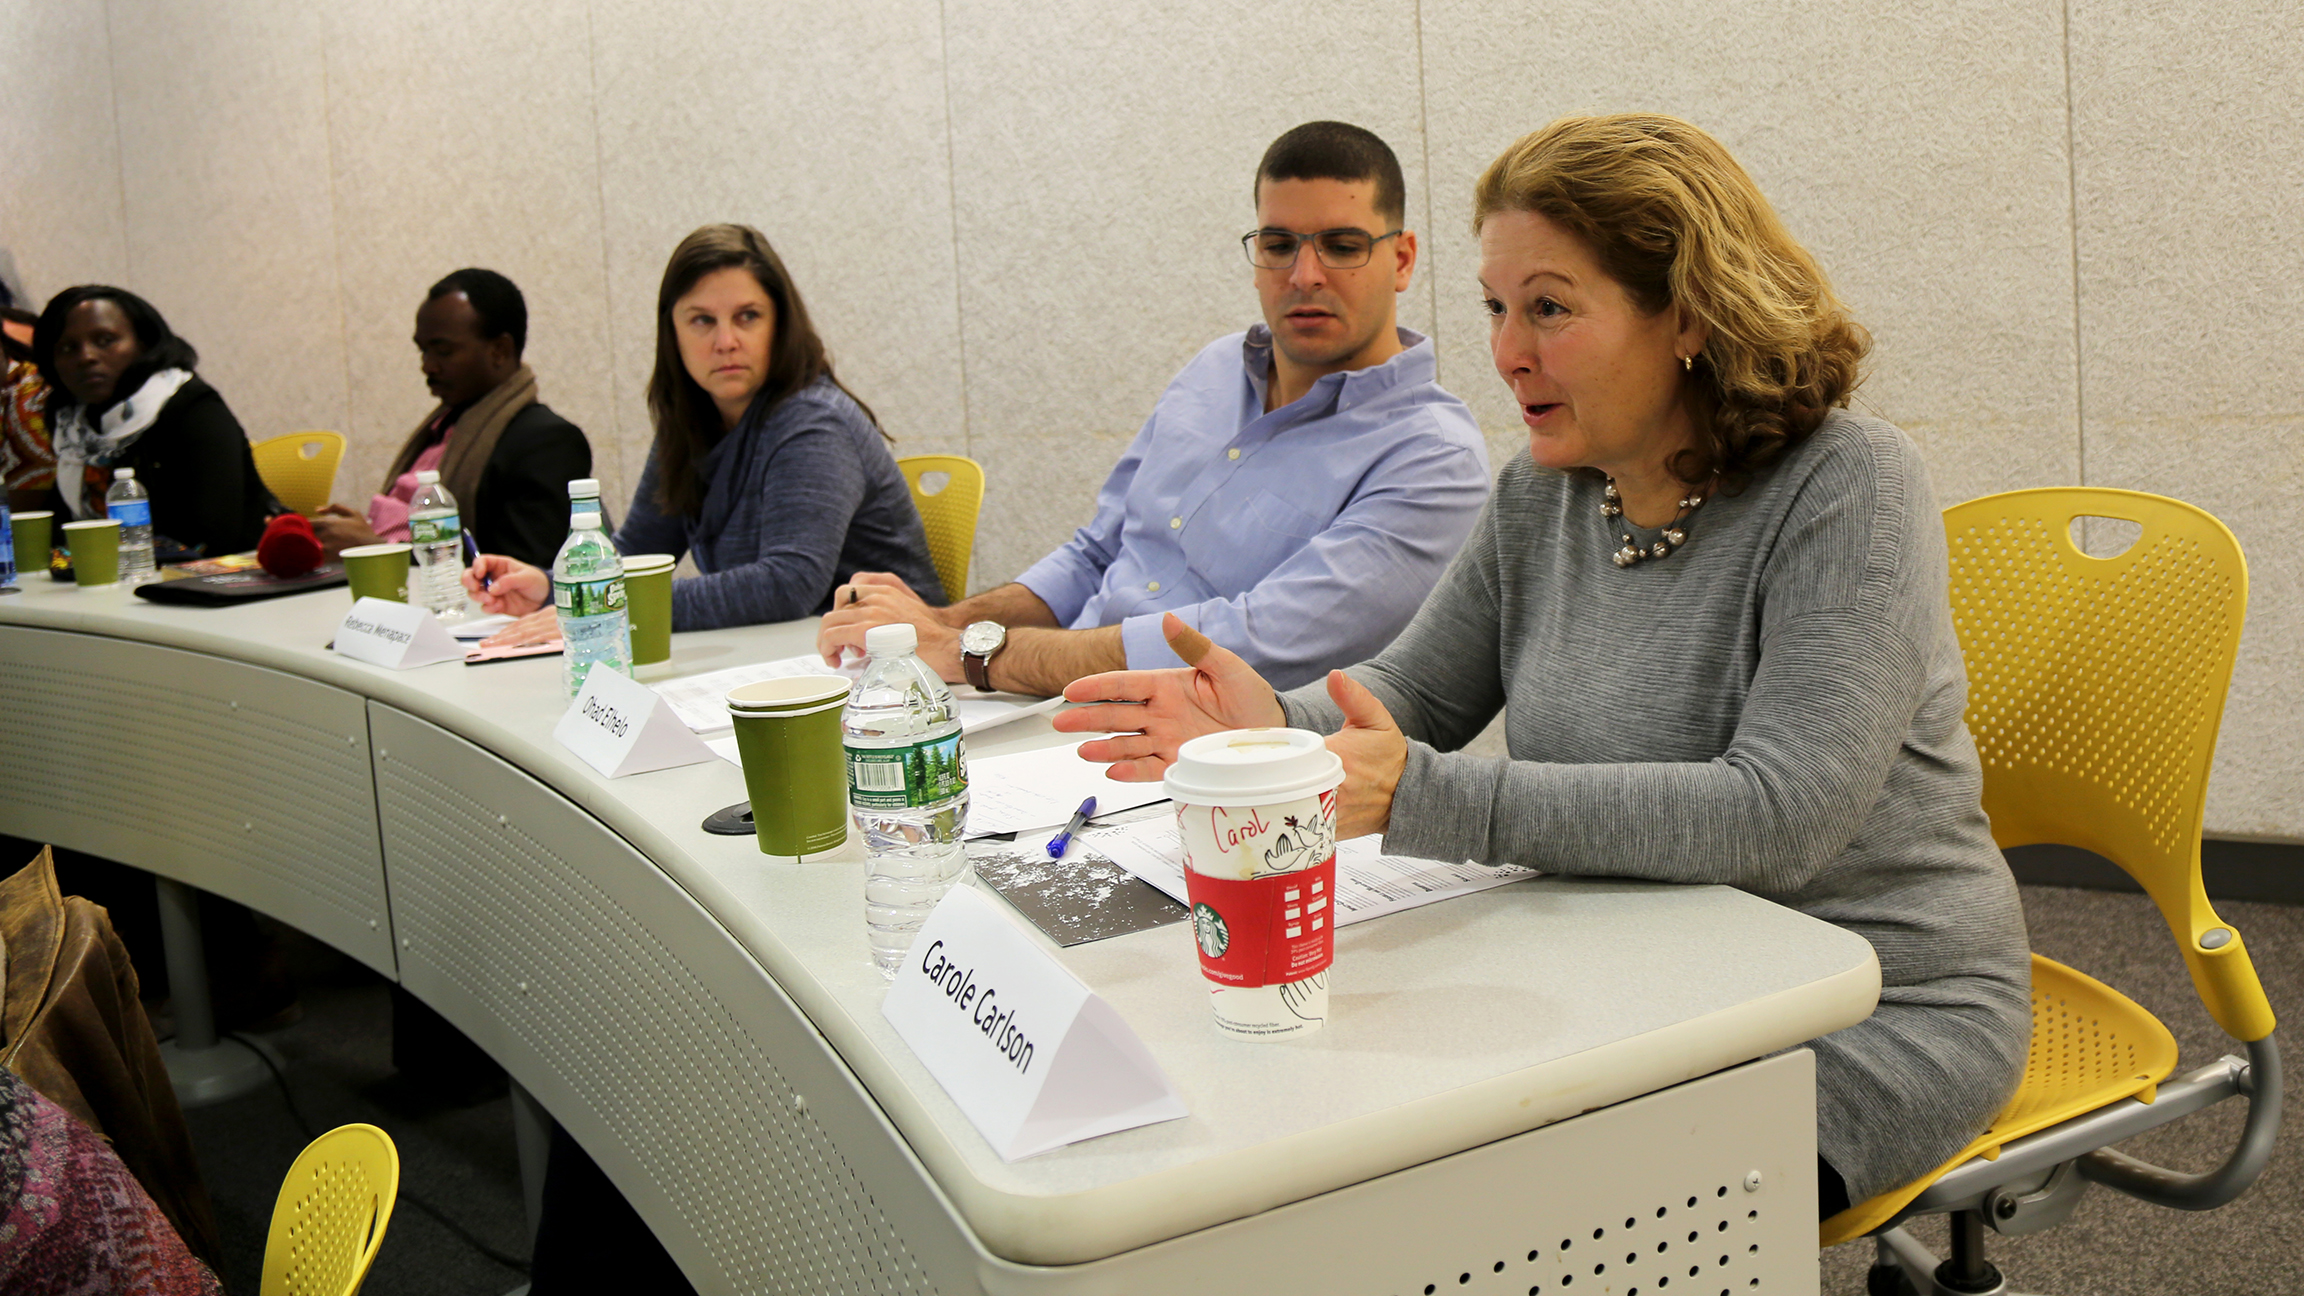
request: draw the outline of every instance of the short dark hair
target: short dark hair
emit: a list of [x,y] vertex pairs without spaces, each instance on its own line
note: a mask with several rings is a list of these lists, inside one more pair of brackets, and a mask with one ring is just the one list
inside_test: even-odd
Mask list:
[[1317,121],[1300,125],[1283,134],[1269,146],[1258,168],[1255,192],[1263,181],[1327,179],[1349,182],[1374,181],[1374,204],[1377,214],[1397,226],[1404,225],[1406,192],[1403,174],[1395,153],[1380,137],[1361,127],[1334,121]]
[[45,305],[36,324],[33,345],[35,361],[52,394],[51,402],[72,400],[56,366],[54,353],[69,313],[81,303],[106,299],[119,307],[130,322],[142,352],[138,361],[124,372],[114,391],[121,397],[133,394],[152,373],[172,368],[194,371],[198,354],[189,342],[173,333],[160,313],[148,301],[126,290],[104,285],[79,285],[60,292]]
[[527,332],[528,314],[523,294],[508,278],[498,272],[481,268],[464,268],[451,273],[432,286],[426,298],[427,302],[455,293],[463,294],[473,307],[479,319],[481,338],[490,339],[510,335],[513,340],[516,358],[523,354]]

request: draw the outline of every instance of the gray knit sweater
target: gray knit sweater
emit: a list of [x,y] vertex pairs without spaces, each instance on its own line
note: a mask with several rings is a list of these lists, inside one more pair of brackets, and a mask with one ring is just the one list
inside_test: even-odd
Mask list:
[[[1392,807],[1387,848],[1420,857],[1518,863],[1562,873],[1732,885],[1864,935],[1882,968],[1881,1004],[1869,1020],[1817,1040],[1819,1147],[1858,1201],[1931,1170],[1987,1125],[2019,1081],[2029,1036],[2028,946],[2016,889],[1981,813],[1979,759],[1962,720],[1967,682],[1948,611],[1945,539],[1916,446],[1886,422],[1839,412],[1741,494],[1705,503],[1677,554],[1621,570],[1609,560],[1624,530],[1599,516],[1600,483],[1535,467],[1524,451],[1505,467],[1475,531],[1408,629],[1375,660],[1354,668],[1413,740]],[[1341,716],[1316,683],[1283,698],[1291,724],[1332,733]],[[1507,711],[1508,761],[1457,753],[1502,707]]]

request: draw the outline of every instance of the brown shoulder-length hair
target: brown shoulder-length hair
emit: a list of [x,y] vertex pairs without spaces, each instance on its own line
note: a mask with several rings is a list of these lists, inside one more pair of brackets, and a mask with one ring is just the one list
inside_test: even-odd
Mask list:
[[1872,344],[1868,332],[1850,318],[1812,257],[1795,241],[1750,177],[1719,142],[1689,122],[1665,115],[1627,114],[1562,118],[1514,143],[1486,169],[1475,186],[1474,230],[1498,212],[1538,213],[1584,240],[1637,306],[1652,315],[1678,304],[1710,328],[1709,338],[1686,380],[1698,384],[1698,434],[1694,445],[1675,456],[1670,468],[1683,482],[1700,483],[1717,475],[1732,492],[1815,430],[1833,407],[1844,406],[1862,379],[1861,365]]
[[763,413],[820,377],[833,381],[878,426],[873,412],[838,380],[798,290],[777,253],[760,231],[738,224],[714,224],[697,229],[681,241],[667,262],[658,293],[656,358],[646,397],[653,424],[659,506],[669,513],[694,517],[700,510],[706,490],[697,466],[724,432],[716,405],[687,371],[680,354],[673,316],[674,305],[705,276],[729,268],[747,269],[770,299],[774,315],[767,374],[753,407]]

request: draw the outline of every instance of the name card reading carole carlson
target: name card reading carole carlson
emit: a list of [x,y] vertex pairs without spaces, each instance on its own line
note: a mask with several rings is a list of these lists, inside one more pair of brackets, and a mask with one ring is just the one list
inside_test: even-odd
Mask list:
[[605,665],[596,665],[587,673],[584,685],[554,729],[553,737],[606,777],[613,778],[716,759],[712,751],[652,689]]
[[464,649],[430,611],[418,606],[377,598],[360,598],[339,625],[332,647],[342,655],[390,669],[405,669],[463,658]]
[[1085,1139],[1184,1116],[1189,1113],[1148,1050],[1113,1008],[1079,981],[982,893],[964,884],[953,888],[925,922],[883,1003],[883,1014],[1005,1162]]

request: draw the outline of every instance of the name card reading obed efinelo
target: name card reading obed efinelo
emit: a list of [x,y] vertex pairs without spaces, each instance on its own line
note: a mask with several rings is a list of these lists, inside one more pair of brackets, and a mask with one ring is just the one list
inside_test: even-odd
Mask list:
[[465,650],[431,612],[421,606],[365,596],[357,600],[339,625],[331,647],[341,655],[390,669],[406,669],[462,658]]
[[612,778],[714,760],[717,756],[654,690],[601,663],[588,670],[584,684],[553,731],[553,737],[604,776]]
[[1013,1161],[1087,1138],[1186,1116],[1188,1111],[1143,1043],[1113,1008],[1042,948],[989,897],[965,884],[948,891],[916,937],[883,1004],[883,1015],[1004,1161]]

